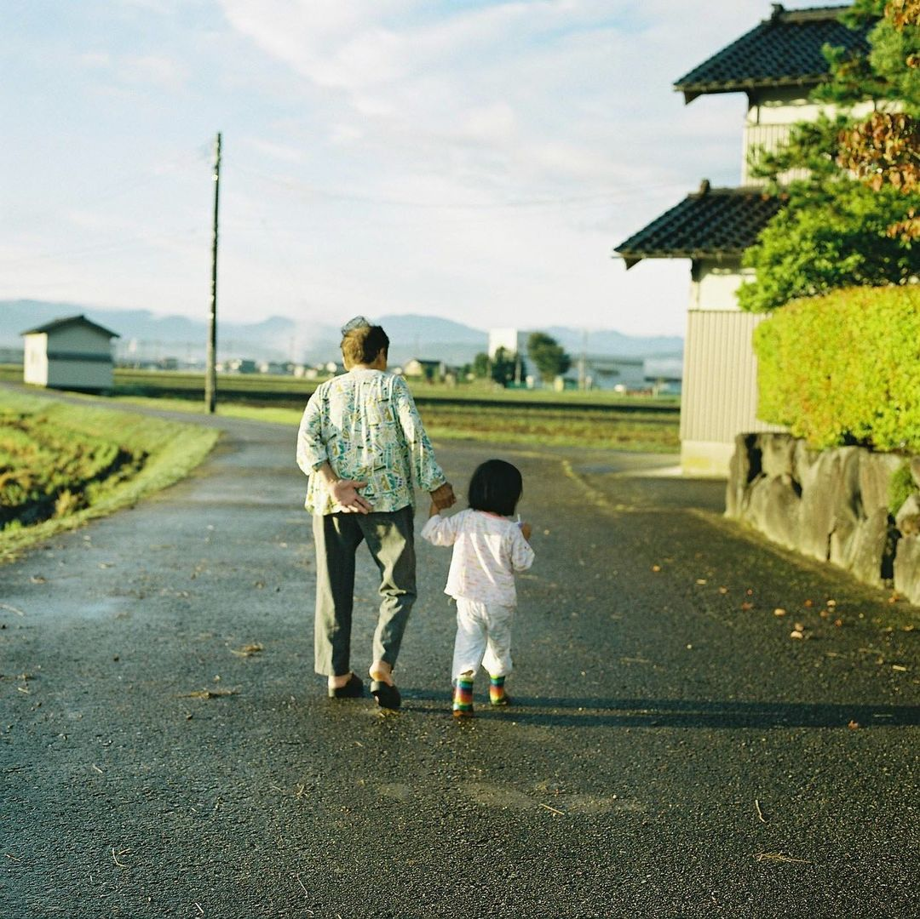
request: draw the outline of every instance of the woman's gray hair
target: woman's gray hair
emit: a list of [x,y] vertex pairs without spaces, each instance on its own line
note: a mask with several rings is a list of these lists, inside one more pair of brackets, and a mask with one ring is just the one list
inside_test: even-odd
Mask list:
[[372,324],[368,319],[363,316],[359,315],[348,321],[341,329],[341,333],[343,337],[348,333],[359,328],[368,328],[372,326]]

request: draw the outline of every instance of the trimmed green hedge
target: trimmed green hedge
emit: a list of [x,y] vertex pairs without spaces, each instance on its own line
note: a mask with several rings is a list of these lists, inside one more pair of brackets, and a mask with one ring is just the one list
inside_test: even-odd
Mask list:
[[845,444],[861,444],[883,451],[920,452],[920,284],[875,288],[852,288],[788,304],[762,323],[755,331],[754,348],[758,358],[759,416],[762,420],[788,426],[794,435],[806,438],[814,447],[823,448]]

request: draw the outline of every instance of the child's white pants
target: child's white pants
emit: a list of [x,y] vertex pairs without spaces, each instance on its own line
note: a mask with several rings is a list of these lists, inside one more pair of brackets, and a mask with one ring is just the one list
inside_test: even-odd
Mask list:
[[481,664],[491,676],[505,676],[513,671],[511,655],[511,629],[515,607],[490,605],[457,597],[457,628],[452,669],[452,677],[455,682],[459,675],[471,671],[475,675]]

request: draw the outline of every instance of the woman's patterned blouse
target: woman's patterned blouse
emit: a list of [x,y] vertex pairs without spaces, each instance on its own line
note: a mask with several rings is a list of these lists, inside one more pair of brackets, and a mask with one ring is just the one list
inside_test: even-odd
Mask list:
[[320,385],[307,404],[299,430],[296,454],[298,465],[309,477],[305,508],[315,514],[323,515],[342,511],[327,492],[321,476],[313,474],[327,459],[338,477],[368,482],[361,492],[376,512],[392,512],[414,503],[414,487],[429,493],[444,484],[447,478],[435,460],[433,449],[406,383],[402,377],[379,370],[354,369]]

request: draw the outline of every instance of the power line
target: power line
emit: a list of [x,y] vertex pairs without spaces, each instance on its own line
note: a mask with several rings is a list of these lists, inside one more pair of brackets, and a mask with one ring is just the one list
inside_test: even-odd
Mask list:
[[40,223],[47,220],[57,218],[65,208],[77,208],[109,201],[135,190],[154,184],[168,175],[170,170],[178,166],[189,167],[200,162],[206,157],[198,147],[193,151],[187,151],[156,166],[156,171],[148,175],[140,177],[127,176],[111,185],[105,186],[100,190],[93,191],[74,200],[59,202],[55,207],[29,214],[19,215],[17,219],[25,219],[32,223]]
[[650,190],[660,190],[686,187],[686,183],[637,184],[627,189],[608,190],[589,194],[514,200],[502,202],[485,202],[467,203],[427,201],[390,198],[326,189],[290,178],[275,176],[244,166],[236,165],[238,171],[270,183],[314,197],[321,197],[331,200],[370,204],[381,206],[447,210],[480,211],[600,204],[629,197],[647,195]]

